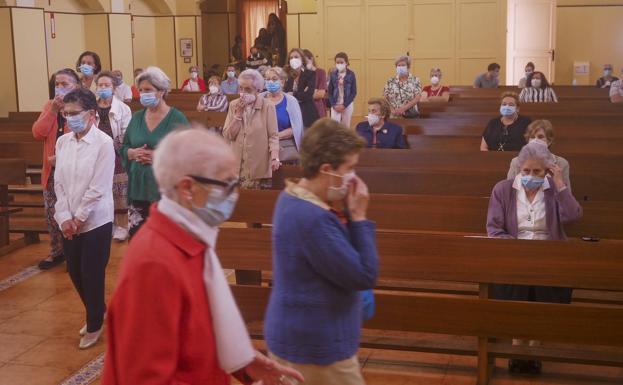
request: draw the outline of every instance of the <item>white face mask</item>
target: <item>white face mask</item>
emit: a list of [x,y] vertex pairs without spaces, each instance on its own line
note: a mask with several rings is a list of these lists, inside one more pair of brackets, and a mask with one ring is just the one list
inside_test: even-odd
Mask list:
[[437,76],[432,76],[431,79],[431,84],[435,85],[439,84],[440,80],[441,79]]
[[536,88],[540,88],[542,83],[541,80],[542,79],[532,79],[531,82],[532,87]]
[[401,65],[396,67],[397,74],[400,76],[404,76],[408,74],[408,68],[407,66],[403,66]]
[[380,119],[380,118],[378,115],[369,113],[367,117],[367,118],[369,125],[373,127],[374,126],[379,123]]
[[340,72],[341,72],[345,71],[346,67],[346,65],[342,63],[338,63],[337,65],[336,63],[336,69]]
[[529,140],[529,143],[534,143],[548,147],[548,143],[545,141],[541,139],[537,138],[533,138]]
[[219,91],[219,87],[213,85],[209,86],[210,95],[211,94],[217,94]]
[[302,65],[302,60],[299,58],[291,58],[289,62],[291,67],[296,70],[298,70]]
[[198,78],[198,73],[196,72],[191,72],[190,74],[192,79],[195,80]]
[[325,172],[325,174],[340,178],[342,178],[342,186],[338,187],[329,186],[327,190],[327,200],[332,202],[344,200],[348,193],[349,183],[356,175],[354,171],[352,171],[342,175],[331,173]]

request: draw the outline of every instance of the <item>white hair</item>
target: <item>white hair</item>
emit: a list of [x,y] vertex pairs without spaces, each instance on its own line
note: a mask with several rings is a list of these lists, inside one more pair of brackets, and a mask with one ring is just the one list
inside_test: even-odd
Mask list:
[[257,70],[251,69],[247,69],[240,73],[240,74],[238,78],[239,80],[244,79],[251,80],[254,86],[258,92],[263,90],[264,88],[264,84],[265,82],[263,76]]
[[227,161],[233,160],[234,156],[229,144],[219,136],[198,125],[191,127],[179,128],[165,136],[158,145],[154,153],[153,164],[153,171],[161,193],[170,198],[175,198],[175,187],[182,177],[193,175],[214,178],[223,164]]
[[136,77],[135,82],[137,89],[142,81],[147,81],[158,90],[167,93],[170,89],[171,82],[168,76],[159,68],[154,66],[151,66],[146,68],[143,72]]
[[397,57],[395,61],[395,66],[397,66],[399,62],[404,62],[406,63],[408,68],[412,67],[411,66],[411,57],[406,55],[402,55],[398,57]]
[[519,167],[523,166],[526,161],[531,160],[537,160],[542,162],[545,168],[550,168],[552,165],[552,155],[547,146],[538,143],[532,142],[527,144],[523,147],[519,153],[518,158]]

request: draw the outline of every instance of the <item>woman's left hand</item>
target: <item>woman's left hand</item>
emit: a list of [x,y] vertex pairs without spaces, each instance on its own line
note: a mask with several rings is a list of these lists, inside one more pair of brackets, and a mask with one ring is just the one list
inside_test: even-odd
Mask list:
[[143,154],[139,156],[139,158],[137,160],[139,163],[148,165],[151,164],[152,164],[153,156],[153,150],[149,149],[145,149],[144,151],[143,149]]
[[[261,381],[262,385],[286,385],[304,382],[304,377],[296,370],[282,365],[259,352],[256,352],[255,358],[245,369],[246,373],[255,381]],[[293,380],[298,382],[291,381]]]
[[562,169],[557,165],[552,165],[550,168],[550,172],[551,172],[554,183],[558,191],[562,190],[566,186],[564,181]]
[[280,168],[281,164],[282,163],[278,160],[274,159],[271,162],[271,168],[273,172],[278,170]]

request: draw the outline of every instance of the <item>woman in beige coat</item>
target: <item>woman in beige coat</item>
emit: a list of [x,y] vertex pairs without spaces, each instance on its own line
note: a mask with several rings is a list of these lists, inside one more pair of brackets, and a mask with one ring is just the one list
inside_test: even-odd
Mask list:
[[280,166],[279,153],[279,141],[275,108],[273,104],[258,96],[259,92],[264,89],[264,79],[258,71],[250,69],[242,72],[239,77],[240,98],[231,102],[223,131],[224,138],[230,141],[240,166],[239,176],[241,188],[250,189],[263,189],[270,188],[272,184],[272,172],[277,170]]

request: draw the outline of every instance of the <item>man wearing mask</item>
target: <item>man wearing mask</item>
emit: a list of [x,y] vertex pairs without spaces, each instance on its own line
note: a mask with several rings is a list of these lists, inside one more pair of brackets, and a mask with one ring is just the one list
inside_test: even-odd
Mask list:
[[611,64],[605,64],[603,67],[603,76],[599,78],[596,82],[596,87],[601,88],[610,88],[612,84],[613,83],[618,80],[620,79],[614,76],[613,75],[613,68]]
[[476,88],[499,88],[499,83],[500,65],[497,63],[492,63],[488,65],[487,72],[480,75],[475,79],[473,87]]
[[130,103],[133,97],[131,87],[123,82],[123,75],[121,71],[117,69],[112,72],[115,77],[115,87],[114,95],[120,100],[126,103]]

